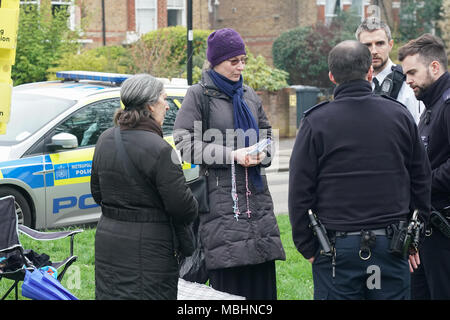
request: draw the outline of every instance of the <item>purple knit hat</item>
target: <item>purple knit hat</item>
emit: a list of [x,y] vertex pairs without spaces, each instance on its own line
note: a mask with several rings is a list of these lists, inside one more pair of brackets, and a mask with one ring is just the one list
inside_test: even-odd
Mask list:
[[230,58],[241,55],[246,54],[244,42],[239,33],[234,30],[230,28],[223,28],[215,31],[209,35],[208,40],[207,54],[207,58],[211,65],[213,67]]

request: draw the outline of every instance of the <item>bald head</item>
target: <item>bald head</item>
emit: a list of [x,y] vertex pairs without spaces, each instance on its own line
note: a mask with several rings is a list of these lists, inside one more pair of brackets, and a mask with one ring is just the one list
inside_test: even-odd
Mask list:
[[336,45],[329,53],[328,60],[329,69],[335,80],[339,84],[354,80],[365,80],[372,63],[372,57],[368,47],[358,41],[350,40],[346,40]]

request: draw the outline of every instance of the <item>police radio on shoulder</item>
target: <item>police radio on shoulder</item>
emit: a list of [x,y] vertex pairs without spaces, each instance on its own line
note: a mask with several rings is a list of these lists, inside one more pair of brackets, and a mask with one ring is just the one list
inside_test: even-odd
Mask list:
[[246,153],[249,155],[255,155],[265,151],[267,148],[271,143],[272,142],[271,139],[265,139],[263,140],[262,140],[256,144],[255,144],[251,150]]

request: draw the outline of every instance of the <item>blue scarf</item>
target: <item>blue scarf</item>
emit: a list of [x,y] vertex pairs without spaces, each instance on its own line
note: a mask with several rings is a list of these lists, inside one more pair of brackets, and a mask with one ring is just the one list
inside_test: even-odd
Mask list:
[[[257,138],[259,141],[259,127],[251,111],[243,97],[243,78],[241,74],[240,80],[236,82],[232,81],[211,69],[208,73],[216,86],[224,93],[232,99],[233,103],[234,125],[234,129],[241,129],[245,132],[249,129],[254,129],[257,134]],[[258,191],[264,190],[259,166],[249,167],[248,170],[250,179]],[[249,147],[249,138],[248,135],[245,139],[245,146]]]

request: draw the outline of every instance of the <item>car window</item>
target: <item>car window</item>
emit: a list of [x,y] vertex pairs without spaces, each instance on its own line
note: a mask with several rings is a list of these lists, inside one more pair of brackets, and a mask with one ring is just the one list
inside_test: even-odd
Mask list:
[[20,92],[15,92],[13,90],[11,106],[11,112],[9,121],[7,125],[7,129],[6,134],[0,136],[0,145],[10,145],[17,144],[33,134],[57,116],[74,105],[77,101]]
[[166,113],[164,121],[162,126],[163,134],[164,136],[171,135],[173,132],[173,128],[178,110],[181,106],[183,99],[182,97],[168,97],[167,100],[169,106],[169,110]]
[[53,135],[64,132],[73,134],[77,137],[79,146],[82,147],[95,145],[101,133],[107,129],[114,126],[113,119],[115,111],[121,106],[118,98],[115,99],[112,99],[95,102],[81,109],[74,113],[55,128]]

